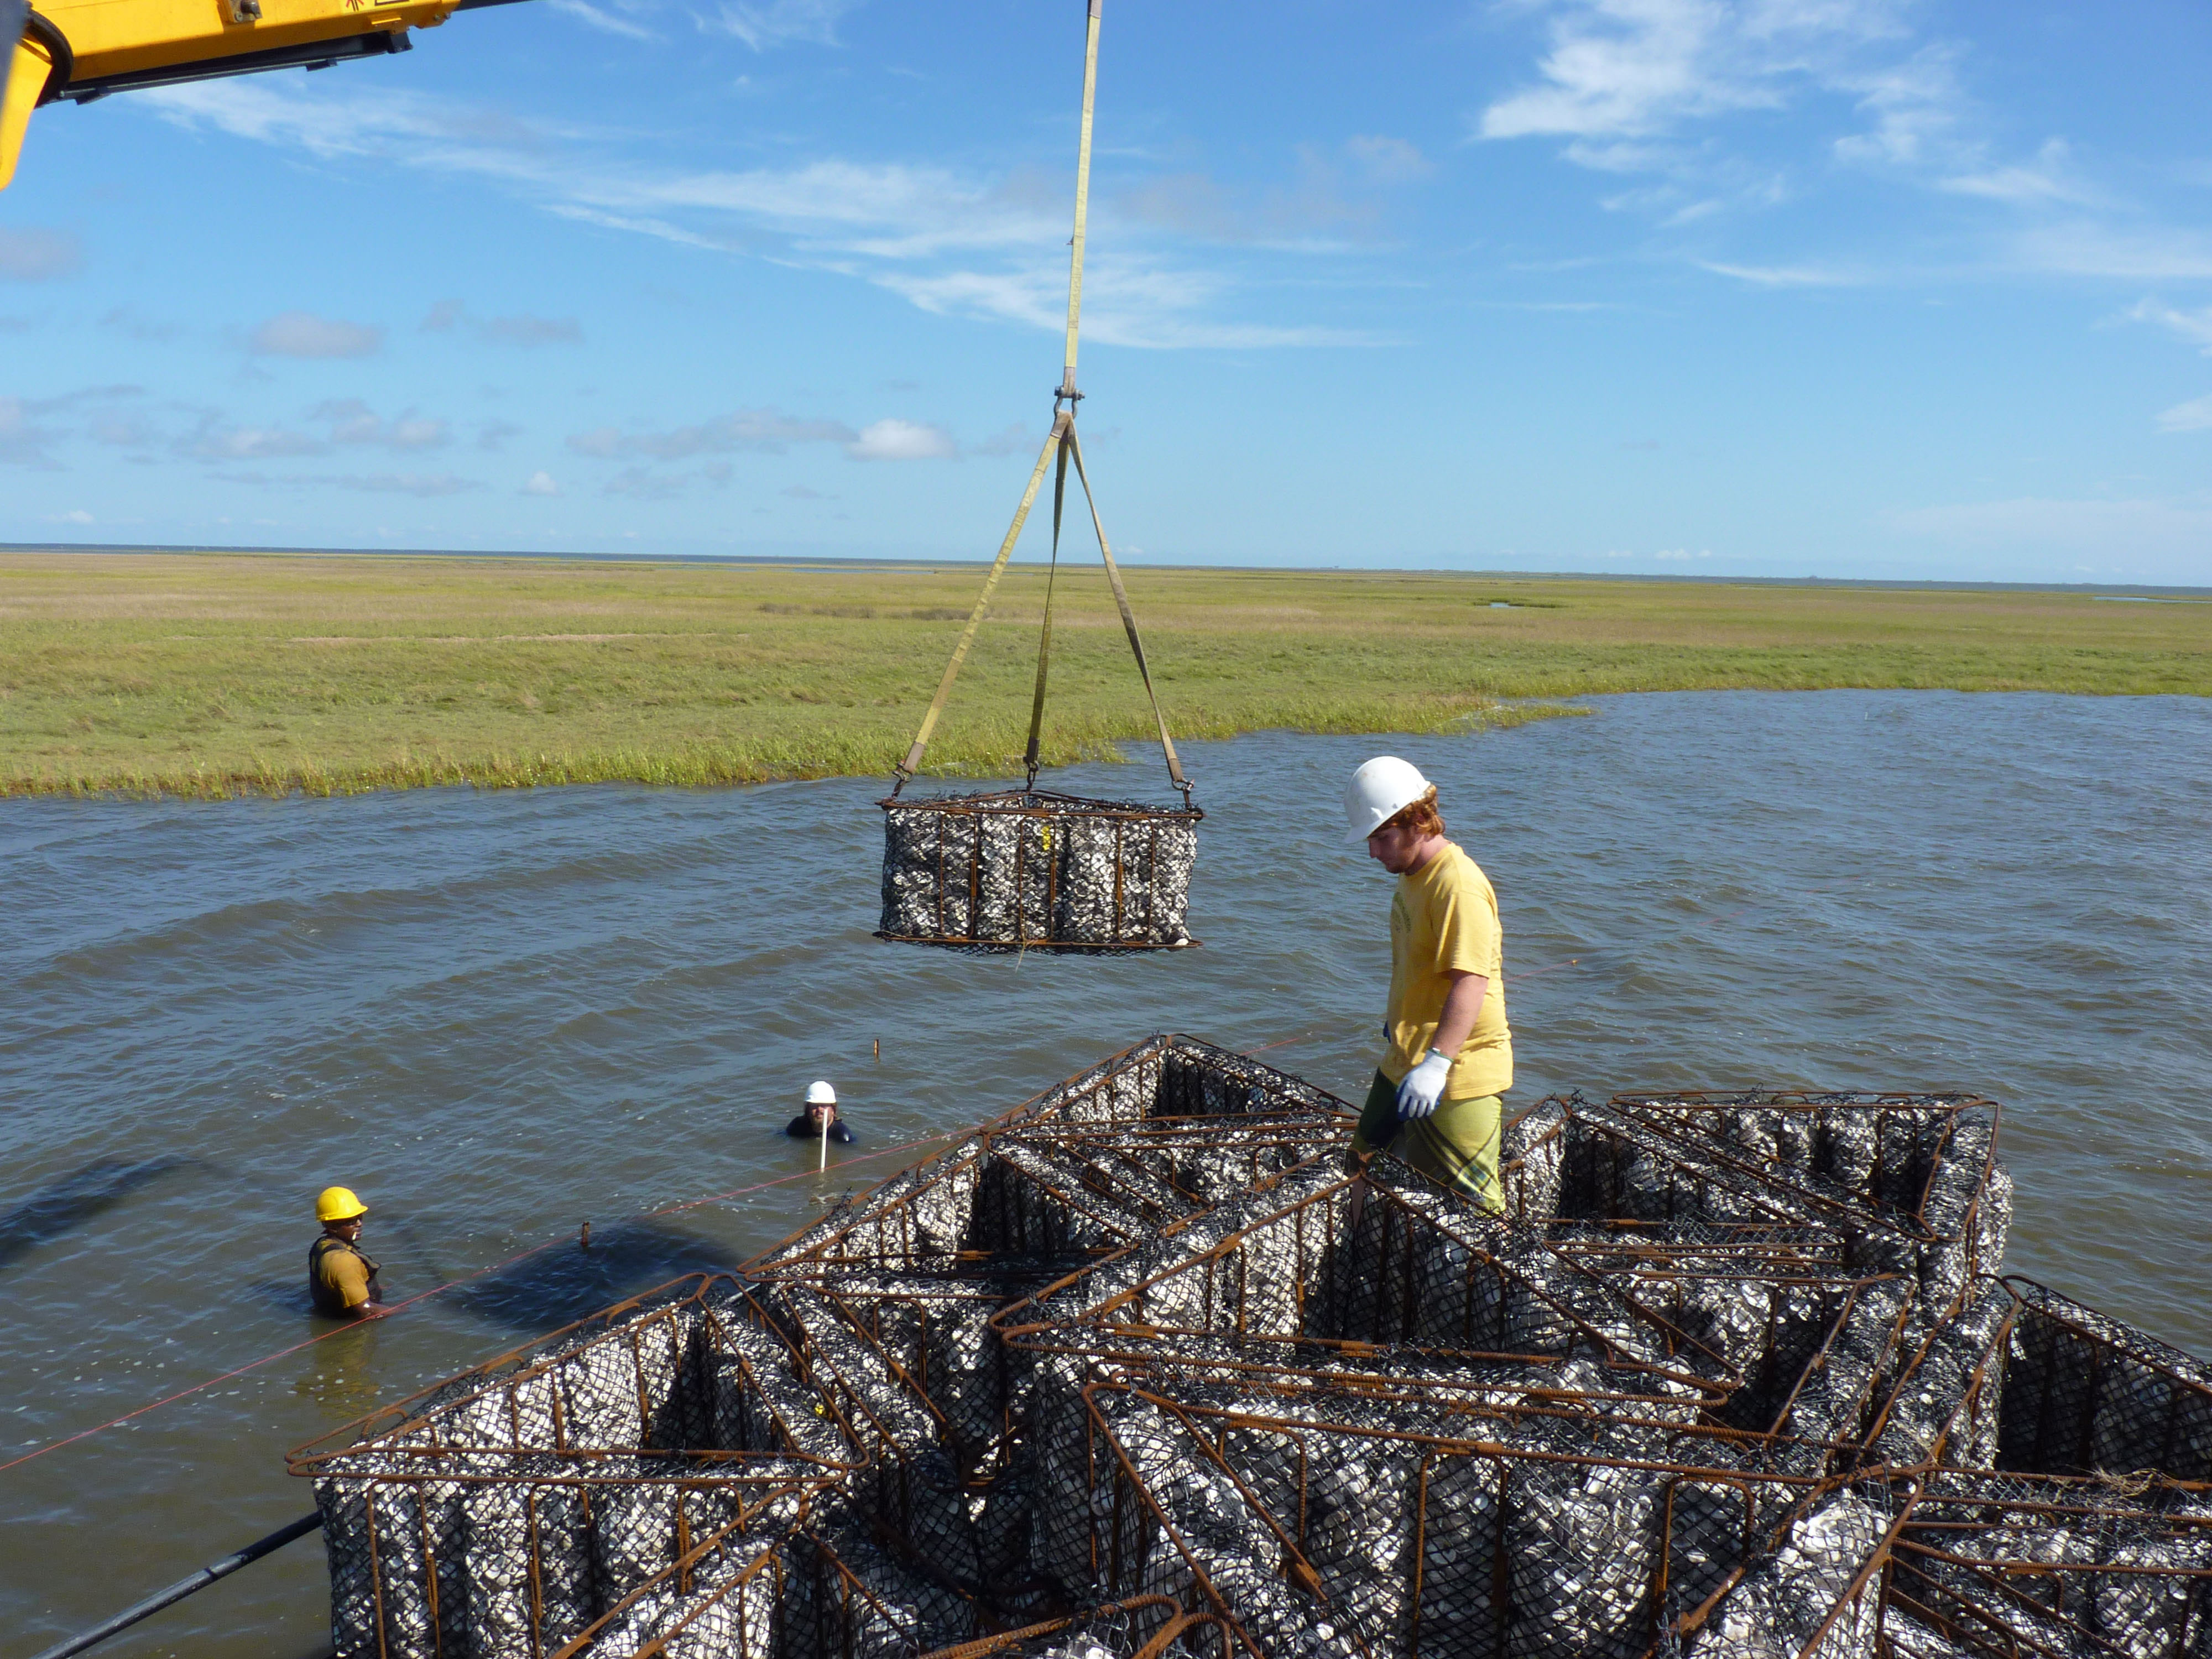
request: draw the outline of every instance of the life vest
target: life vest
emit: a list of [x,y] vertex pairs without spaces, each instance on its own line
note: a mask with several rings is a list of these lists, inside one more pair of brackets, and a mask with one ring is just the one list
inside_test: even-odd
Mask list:
[[350,1310],[338,1297],[334,1287],[326,1281],[321,1270],[324,1257],[333,1251],[344,1251],[358,1257],[365,1267],[369,1283],[372,1301],[375,1300],[376,1278],[380,1270],[378,1264],[348,1242],[325,1232],[312,1244],[308,1255],[308,1286],[316,1311],[330,1317],[345,1317]]

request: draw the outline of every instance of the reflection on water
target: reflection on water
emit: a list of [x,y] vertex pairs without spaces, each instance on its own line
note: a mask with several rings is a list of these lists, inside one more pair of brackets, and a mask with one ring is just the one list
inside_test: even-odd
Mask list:
[[[2200,1351],[2212,1345],[2199,1283],[2212,1222],[2212,1141],[2200,1103],[2212,1079],[2212,894],[2200,872],[2212,800],[2212,707],[2195,701],[1838,693],[1609,698],[1593,718],[1458,738],[1255,738],[1193,748],[1206,825],[1193,913],[1206,948],[1161,959],[966,958],[874,942],[880,780],[691,793],[619,787],[218,804],[0,802],[0,1460],[314,1335],[301,1293],[315,1192],[336,1182],[360,1189],[390,1299],[553,1247],[385,1322],[343,1328],[262,1369],[0,1476],[0,1626],[33,1647],[304,1511],[310,1496],[282,1474],[282,1449],[648,1283],[752,1253],[915,1152],[813,1174],[814,1147],[781,1134],[808,1080],[830,1079],[866,1153],[968,1126],[1153,1030],[1178,1030],[1249,1050],[1356,1099],[1369,1072],[1386,967],[1387,878],[1339,840],[1336,802],[1352,765],[1389,748],[1439,779],[1453,831],[1496,881],[1504,919],[1521,1104],[1554,1086],[1972,1087],[2002,1099],[2020,1193],[2014,1264]],[[327,1627],[319,1554],[300,1544],[106,1649],[117,1655],[307,1655]],[[1076,769],[1065,786],[1117,795],[1148,787],[1144,769]],[[750,1189],[661,1222],[638,1218],[686,1197]]]

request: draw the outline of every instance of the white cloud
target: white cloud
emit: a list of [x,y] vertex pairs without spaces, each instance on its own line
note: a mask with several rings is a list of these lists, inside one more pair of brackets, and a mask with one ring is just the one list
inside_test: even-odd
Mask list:
[[488,339],[526,346],[532,346],[551,343],[581,343],[582,338],[580,323],[574,318],[547,319],[525,314],[520,316],[489,319],[483,324],[483,336]]
[[48,521],[82,526],[89,526],[95,522],[94,515],[87,510],[80,508],[48,515]]
[[373,445],[398,450],[416,450],[442,447],[451,440],[447,422],[415,415],[411,411],[390,420],[380,418],[361,399],[335,399],[324,402],[311,412],[310,418],[329,422],[333,443]]
[[1838,77],[1837,89],[1856,94],[1858,110],[1871,121],[1867,131],[1839,138],[1833,147],[1841,159],[1908,167],[1938,161],[1950,155],[1957,143],[1964,98],[1957,82],[1955,52],[1947,46],[1935,46],[1922,48],[1905,59]]
[[[728,170],[654,165],[618,153],[633,137],[581,131],[412,94],[368,91],[311,98],[284,88],[233,80],[148,91],[144,106],[186,130],[216,132],[328,160],[355,160],[485,179],[563,217],[717,252],[744,251],[879,285],[923,307],[1056,331],[1065,324],[1066,181],[1036,172],[964,173],[939,165],[817,159],[790,167]],[[1094,207],[1094,254],[1085,270],[1085,337],[1107,343],[1147,346],[1255,348],[1376,343],[1370,333],[1287,323],[1222,321],[1249,289],[1225,270],[1199,266],[1170,243],[1200,233],[1123,216],[1103,201]],[[1320,252],[1310,229],[1340,210],[1302,174],[1298,188],[1255,210],[1257,228],[1289,227],[1267,245]],[[767,8],[754,8],[758,45],[807,38],[802,16],[827,17],[834,9],[797,8],[771,31]],[[1372,141],[1363,165],[1403,169],[1411,161],[1392,141]],[[425,320],[434,330],[468,322],[457,302],[444,303]]]
[[733,36],[758,52],[792,43],[836,46],[836,25],[858,0],[725,0],[713,18],[703,21]]
[[1417,146],[1403,139],[1381,135],[1356,135],[1346,142],[1346,151],[1375,182],[1393,185],[1415,182],[1430,175],[1435,168]]
[[2128,319],[2152,323],[2164,327],[2200,348],[2207,355],[2212,355],[2212,306],[2191,312],[2179,310],[2158,301],[2146,297],[2124,313]]
[[0,226],[0,276],[21,281],[49,280],[75,274],[83,264],[80,240],[71,233],[35,228],[11,228]]
[[872,423],[845,446],[847,454],[854,460],[910,460],[953,458],[958,453],[950,434],[941,428],[895,418],[886,418]]
[[0,461],[50,470],[57,466],[46,450],[59,434],[49,428],[34,424],[32,409],[20,398],[0,396]]
[[195,430],[177,439],[171,447],[181,458],[214,461],[234,461],[321,453],[327,446],[308,434],[283,428],[225,424],[214,416],[204,416]]
[[545,471],[541,470],[533,473],[520,488],[520,493],[532,496],[552,497],[560,495],[562,492],[556,482]]
[[[1855,122],[1823,145],[1829,158],[1942,193],[1979,200],[2027,216],[2095,204],[2100,195],[2081,174],[2067,142],[2051,137],[2028,159],[2008,158],[1990,135],[1990,121],[1960,81],[1965,50],[1951,41],[1913,40],[1910,0],[1526,0],[1522,8],[1543,19],[1548,40],[1531,82],[1488,104],[1474,122],[1475,137],[1493,141],[1539,136],[1561,140],[1564,157],[1581,167],[1613,173],[1656,175],[1666,183],[1610,198],[1606,207],[1641,210],[1667,228],[1678,228],[1733,206],[1767,207],[1802,194],[1818,181],[1819,148],[1776,162],[1752,159],[1811,125],[1836,124],[1822,108],[1848,99]],[[2084,257],[2080,228],[2057,234],[2031,264],[2070,264]],[[1791,126],[1747,127],[1742,117],[1802,111]]]
[[1859,275],[1815,265],[1774,266],[1752,266],[1699,260],[1701,269],[1760,287],[1775,288],[1800,288],[1852,286],[1865,280]]
[[250,337],[250,349],[257,354],[311,359],[357,358],[374,355],[381,347],[383,329],[319,316],[301,310],[281,313],[261,324]]
[[482,339],[529,347],[550,343],[581,343],[583,338],[579,321],[574,318],[546,319],[526,313],[511,317],[478,318],[469,313],[462,301],[448,298],[434,303],[419,326],[426,332],[450,332],[463,325]]
[[2094,193],[2070,176],[2070,149],[2063,139],[2053,138],[2045,143],[2034,165],[1997,166],[1938,179],[1937,188],[1944,191],[2021,204],[2080,204],[2092,201]]
[[658,43],[662,38],[652,30],[584,0],[550,0],[550,9],[576,19],[598,30],[641,42]]
[[2032,228],[2021,234],[2015,243],[2017,261],[2033,269],[2064,274],[2155,282],[2212,279],[2212,237],[2198,231],[2158,228],[2117,230],[2093,222],[2075,221]]
[[1739,111],[1780,109],[1805,85],[1836,85],[1856,64],[1856,52],[1871,43],[1893,41],[1903,33],[1895,6],[1880,0],[1835,4],[1800,0],[1557,0],[1541,8],[1548,15],[1549,50],[1537,64],[1540,82],[1490,104],[1476,124],[1479,137],[1495,139],[1546,135],[1578,140],[1638,140],[1660,136],[1686,122]]
[[743,410],[702,423],[660,431],[625,432],[610,426],[568,436],[567,447],[578,453],[601,459],[641,454],[661,460],[681,459],[702,454],[740,452],[781,453],[791,445],[814,442],[853,443],[860,436],[842,422],[787,416],[775,409]]
[[2212,393],[2178,404],[2161,411],[2157,417],[2158,430],[2166,434],[2212,429]]

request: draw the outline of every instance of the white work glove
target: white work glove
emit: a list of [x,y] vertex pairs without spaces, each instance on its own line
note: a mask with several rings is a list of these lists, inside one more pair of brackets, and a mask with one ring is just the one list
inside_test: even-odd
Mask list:
[[1434,1112],[1439,1102],[1451,1065],[1451,1056],[1431,1048],[1401,1083],[1397,1096],[1397,1113],[1401,1120],[1425,1119]]

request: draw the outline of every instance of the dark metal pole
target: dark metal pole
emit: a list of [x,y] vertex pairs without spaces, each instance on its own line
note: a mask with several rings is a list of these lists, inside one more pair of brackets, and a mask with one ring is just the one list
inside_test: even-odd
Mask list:
[[112,1617],[97,1626],[43,1650],[33,1659],[69,1659],[292,1541],[319,1529],[323,1520],[319,1511],[302,1517],[272,1534],[201,1569],[184,1579]]

